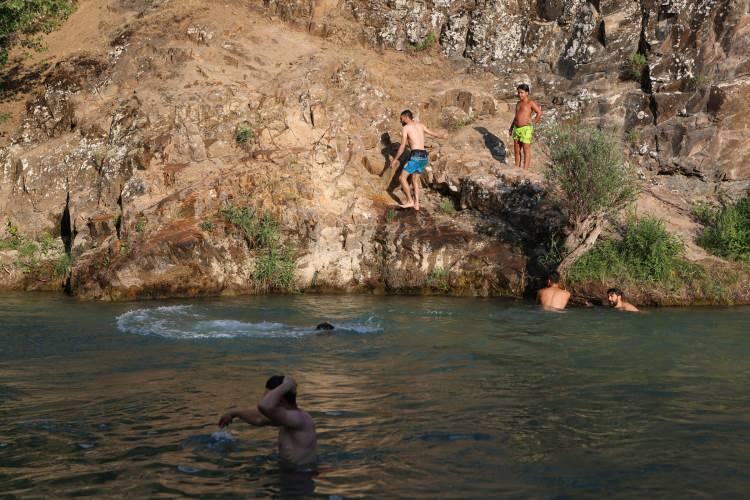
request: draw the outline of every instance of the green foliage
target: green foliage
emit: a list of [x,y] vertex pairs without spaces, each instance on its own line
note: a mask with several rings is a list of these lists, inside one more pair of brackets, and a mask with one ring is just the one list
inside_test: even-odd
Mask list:
[[395,210],[391,209],[388,209],[385,215],[385,219],[387,223],[390,223],[395,218],[396,214]]
[[667,230],[661,220],[649,216],[637,219],[631,215],[622,233],[622,239],[607,239],[599,242],[593,249],[578,260],[569,271],[567,278],[572,283],[591,281],[616,284],[626,283],[635,284],[653,283],[666,285],[673,284],[685,279],[696,272],[696,267],[684,259],[685,246],[678,237]]
[[455,119],[451,125],[454,130],[457,130],[462,128],[473,123],[476,119],[476,118],[472,111],[463,118],[459,118]]
[[449,270],[441,267],[436,267],[431,271],[430,271],[427,277],[427,282],[428,286],[446,293],[450,290],[450,281],[449,283],[450,274]]
[[42,33],[48,33],[59,27],[62,22],[76,9],[76,0],[0,0],[0,68],[6,64],[10,47],[17,44],[37,49],[42,48],[37,34]]
[[448,216],[452,216],[456,214],[456,210],[452,200],[449,198],[443,198],[440,203],[439,208],[441,213]]
[[24,240],[22,236],[19,232],[18,227],[9,221],[5,229],[5,234],[0,240],[0,250],[11,249],[16,251]]
[[551,164],[544,173],[550,191],[560,204],[567,211],[573,226],[577,226],[590,216],[601,214],[612,214],[634,199],[638,191],[638,185],[635,170],[624,160],[622,152],[615,138],[606,131],[586,127],[560,126],[545,131]]
[[0,125],[4,125],[6,123],[12,118],[12,114],[9,112],[0,112]]
[[139,218],[141,219],[138,219],[135,225],[135,229],[137,233],[142,233],[144,232],[147,225],[147,219],[143,218]]
[[418,51],[423,51],[428,49],[434,46],[437,42],[437,36],[434,31],[430,31],[427,35],[424,40],[419,43],[412,46],[413,50]]
[[698,205],[694,209],[694,214],[705,226],[698,238],[698,244],[713,254],[728,259],[749,262],[750,258],[750,194],[734,203],[725,205],[721,207],[715,207],[705,204]]
[[709,87],[711,84],[710,80],[705,74],[701,73],[697,73],[686,80],[686,85],[687,89],[692,91]]
[[641,53],[633,53],[624,66],[624,72],[626,77],[631,80],[640,81],[647,63],[647,59],[645,55]]
[[247,241],[251,248],[267,248],[275,245],[278,239],[278,224],[274,218],[268,213],[259,216],[256,210],[251,207],[238,207],[230,204],[222,210],[222,213],[227,220],[242,230]]
[[265,250],[262,254],[257,257],[253,277],[257,285],[266,290],[282,292],[289,292],[295,290],[294,273],[296,266],[296,261],[293,249],[283,247],[277,248],[272,247]]
[[63,277],[67,276],[72,266],[72,257],[67,253],[62,253],[58,259],[55,264],[54,273],[56,277]]
[[626,140],[628,144],[631,148],[637,148],[641,143],[642,137],[640,131],[636,129],[630,129],[626,135]]
[[237,127],[235,134],[235,139],[238,144],[242,145],[246,144],[253,139],[255,135],[253,130],[249,127],[245,125]]
[[242,230],[244,236],[249,246],[260,251],[256,259],[256,265],[252,277],[259,289],[281,292],[294,291],[294,273],[296,265],[295,251],[280,243],[279,224],[269,212],[259,215],[253,207],[237,207],[230,204],[221,211],[225,218],[234,225]]
[[211,221],[206,220],[202,222],[201,221],[200,228],[204,231],[212,231],[214,228],[214,223]]
[[48,254],[50,250],[58,246],[58,240],[48,233],[44,233],[41,238],[39,242],[41,251],[44,255]]

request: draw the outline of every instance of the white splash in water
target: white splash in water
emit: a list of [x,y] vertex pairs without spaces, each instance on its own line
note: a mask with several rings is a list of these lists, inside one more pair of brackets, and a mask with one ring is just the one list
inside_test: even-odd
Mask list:
[[[125,333],[144,335],[153,335],[177,339],[214,339],[244,337],[277,338],[294,338],[323,333],[311,327],[304,328],[292,326],[281,323],[263,321],[255,323],[229,319],[211,319],[197,312],[192,306],[183,305],[131,310],[122,314],[116,318],[118,330]],[[382,332],[383,328],[373,316],[362,322],[344,322],[336,325],[336,329],[332,333],[352,333],[365,334]]]

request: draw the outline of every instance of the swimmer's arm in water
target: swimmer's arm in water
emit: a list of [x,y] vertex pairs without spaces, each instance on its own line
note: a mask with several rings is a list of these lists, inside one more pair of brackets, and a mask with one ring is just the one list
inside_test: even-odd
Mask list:
[[405,149],[407,142],[408,138],[408,134],[405,128],[402,132],[402,136],[400,145],[398,150],[391,163],[391,168],[396,168],[399,163],[399,159],[403,153]]
[[439,133],[432,131],[425,126],[423,126],[423,129],[426,134],[439,138],[443,139],[447,139],[449,134],[445,133]]
[[302,428],[304,423],[302,412],[295,408],[292,409],[280,404],[285,394],[296,390],[296,383],[292,377],[286,375],[282,384],[266,393],[258,405],[258,411],[264,416],[270,420],[271,424],[295,429]]
[[258,410],[252,409],[248,409],[244,410],[231,410],[222,415],[219,421],[219,427],[223,428],[232,423],[235,418],[237,418],[253,426],[266,426],[271,424],[270,420],[261,414]]

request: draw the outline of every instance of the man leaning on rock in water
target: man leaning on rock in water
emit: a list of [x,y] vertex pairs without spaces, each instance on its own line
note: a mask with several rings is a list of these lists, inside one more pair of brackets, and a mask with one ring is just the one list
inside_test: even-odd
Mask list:
[[621,289],[617,288],[610,288],[607,292],[608,301],[611,307],[618,310],[629,312],[639,312],[638,308],[624,299],[624,293]]
[[564,290],[559,286],[560,276],[558,272],[553,271],[548,274],[547,283],[547,287],[538,291],[537,296],[537,301],[544,309],[553,310],[562,310],[566,307],[571,295],[568,291]]
[[277,375],[269,378],[265,385],[266,390],[256,409],[236,410],[231,410],[222,415],[219,421],[219,426],[224,427],[230,424],[236,417],[253,426],[274,426],[279,428],[278,441],[279,454],[283,465],[296,470],[315,466],[317,459],[317,437],[314,423],[310,415],[298,407],[296,401],[296,381],[289,375],[284,376]]
[[[409,110],[405,110],[400,114],[400,119],[403,129],[400,147],[391,163],[391,168],[396,168],[399,164],[399,159],[403,153],[408,142],[411,153],[410,157],[399,177],[399,181],[406,198],[406,203],[398,205],[402,208],[409,208],[420,209],[420,177],[428,162],[428,155],[425,149],[425,133],[432,136],[445,139],[449,135],[435,133],[422,124],[414,121],[413,113]],[[414,192],[414,198],[412,196],[408,181],[411,176]]]

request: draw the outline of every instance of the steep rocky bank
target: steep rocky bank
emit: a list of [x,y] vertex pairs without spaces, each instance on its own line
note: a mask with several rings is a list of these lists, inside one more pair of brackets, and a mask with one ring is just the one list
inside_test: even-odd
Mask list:
[[[709,258],[693,243],[697,226],[689,214],[694,201],[742,193],[750,186],[750,129],[746,111],[750,86],[750,15],[748,1],[535,2],[526,10],[511,2],[289,0],[200,2],[110,0],[103,2],[84,1],[62,31],[50,35],[47,63],[27,61],[27,73],[9,74],[4,100],[26,105],[1,148],[0,220],[8,220],[30,241],[47,233],[61,239],[58,247],[22,266],[19,250],[0,250],[0,287],[20,289],[61,288],[83,298],[118,299],[275,291],[287,289],[260,278],[257,262],[280,254],[260,246],[226,216],[227,207],[251,207],[278,220],[278,246],[295,261],[292,287],[301,290],[430,293],[522,296],[545,267],[539,258],[551,237],[565,227],[564,215],[547,201],[541,181],[542,157],[527,174],[514,169],[505,146],[515,83],[527,80],[551,121],[572,116],[617,131],[632,161],[638,163],[645,187],[637,210],[662,216],[684,239],[694,260]],[[425,177],[427,202],[421,213],[393,210],[394,174],[386,158],[399,136],[398,112],[411,107],[425,123],[449,129],[451,138],[430,143],[431,168]],[[631,56],[638,51],[648,54],[648,62],[636,76],[626,74]],[[48,261],[70,254],[70,271],[54,274]]]

